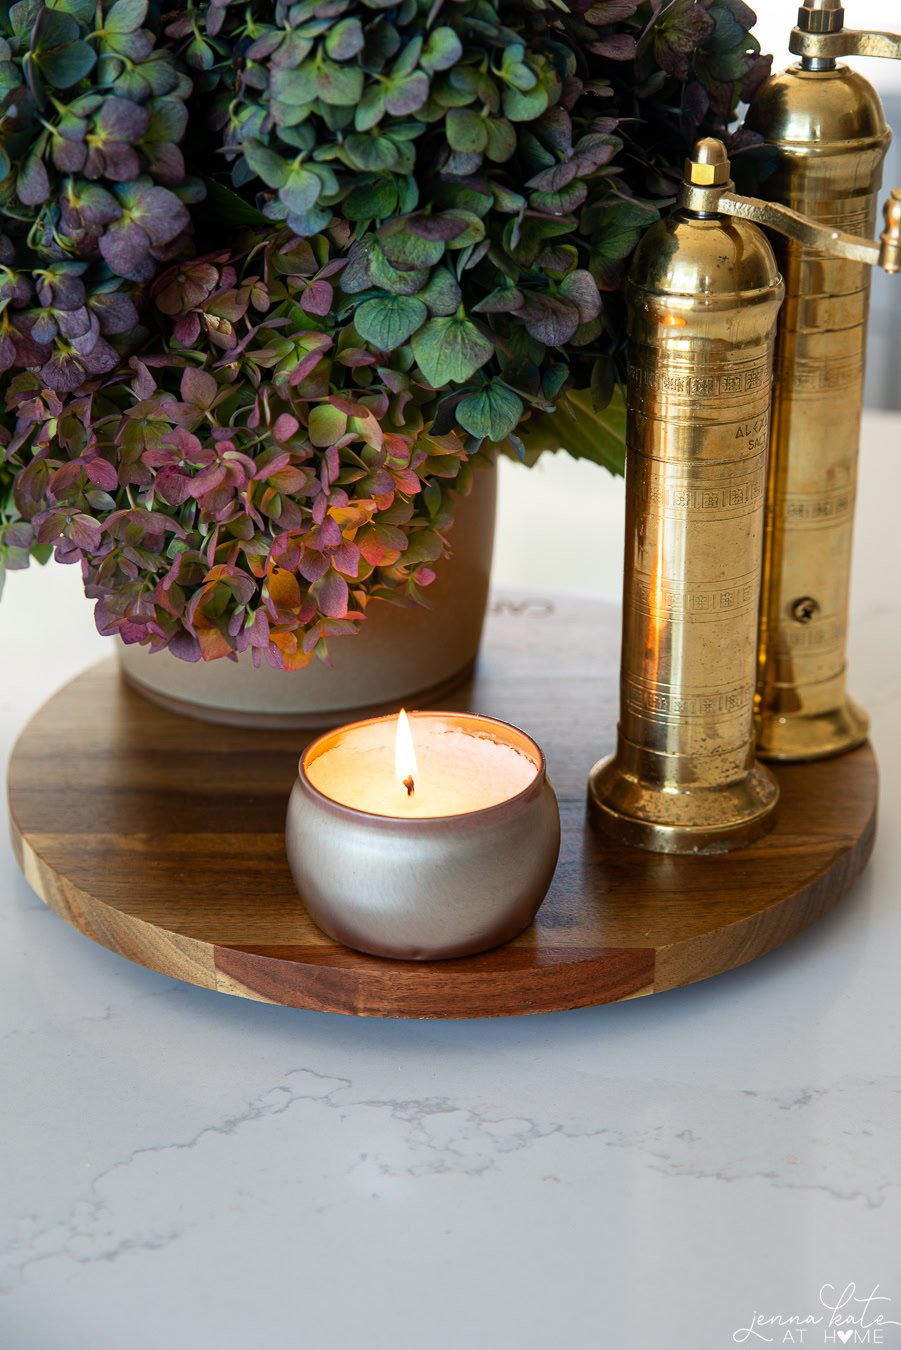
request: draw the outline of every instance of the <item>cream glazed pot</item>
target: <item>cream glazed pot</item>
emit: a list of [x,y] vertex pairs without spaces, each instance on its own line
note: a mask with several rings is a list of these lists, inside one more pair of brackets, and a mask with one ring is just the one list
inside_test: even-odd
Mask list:
[[331,667],[317,661],[303,670],[286,673],[263,664],[257,669],[250,659],[184,662],[164,652],[153,654],[142,646],[117,643],[122,672],[128,684],[152,701],[177,712],[208,721],[256,727],[291,728],[323,727],[384,712],[404,701],[433,703],[468,676],[476,659],[485,616],[494,536],[497,492],[497,469],[495,465],[476,472],[470,496],[458,499],[454,525],[450,534],[451,555],[442,562],[437,579],[428,590],[429,608],[402,608],[383,602],[372,603],[358,635],[331,643]]

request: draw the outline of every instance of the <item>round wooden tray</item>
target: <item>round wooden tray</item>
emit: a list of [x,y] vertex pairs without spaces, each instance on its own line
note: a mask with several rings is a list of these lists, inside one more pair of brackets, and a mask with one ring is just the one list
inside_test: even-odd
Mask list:
[[692,983],[750,961],[785,942],[832,909],[863,869],[873,845],[877,797],[877,763],[870,747],[819,764],[778,768],[783,798],[775,831],[748,849],[714,858],[676,858],[627,850],[596,834],[585,818],[586,777],[593,762],[613,745],[620,617],[613,608],[570,600],[495,600],[476,678],[444,705],[475,710],[519,724],[543,744],[560,801],[564,838],[555,882],[534,926],[511,945],[476,957],[421,964],[371,958],[336,945],[311,923],[293,887],[285,857],[282,822],[305,733],[248,730],[196,722],[154,706],[126,687],[112,658],[80,676],[51,698],[27,726],[13,753],[8,784],[13,840],[24,874],[40,896],[75,927],[128,959],[201,986],[283,1005],[374,1016],[465,1017],[525,1014],[616,1001]]

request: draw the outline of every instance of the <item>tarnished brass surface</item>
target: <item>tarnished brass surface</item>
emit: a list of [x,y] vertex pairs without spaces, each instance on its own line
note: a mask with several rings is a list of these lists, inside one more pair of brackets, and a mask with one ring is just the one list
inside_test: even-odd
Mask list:
[[812,32],[819,33],[834,32],[843,27],[844,21],[844,9],[840,0],[802,0],[798,13],[797,28],[806,33]]
[[802,57],[808,69],[824,68],[823,64],[844,56],[866,56],[893,59],[901,58],[901,35],[877,31],[861,31],[844,28],[845,11],[839,0],[803,0],[798,13],[798,21],[790,36],[789,51]]
[[[627,294],[630,346],[626,540],[620,718],[616,755],[594,767],[589,782],[589,804],[595,821],[618,839],[654,851],[677,853],[721,852],[748,842],[768,828],[779,795],[776,781],[754,758],[753,725],[756,638],[760,596],[766,455],[771,395],[774,329],[783,289],[773,253],[763,233],[748,222],[708,218],[680,209],[649,231],[635,255]],[[708,167],[701,177],[723,177]],[[702,162],[712,163],[709,142]]]
[[878,241],[850,233],[817,222],[779,203],[738,195],[726,190],[719,197],[716,209],[722,214],[750,220],[807,247],[827,252],[830,257],[865,263],[869,266],[881,266],[886,272],[895,273],[901,270],[899,262],[901,197],[901,190],[895,189],[885,203],[884,211],[885,228]]
[[888,273],[901,272],[901,189],[894,189],[884,204],[884,229],[878,240],[863,235],[849,233],[827,222],[816,221],[781,203],[735,193],[728,158],[713,164],[708,157],[712,152],[709,147],[718,146],[725,157],[723,144],[713,138],[698,142],[698,154],[705,147],[702,160],[686,160],[684,179],[677,204],[692,214],[708,215],[719,214],[752,221],[759,226],[811,249],[827,253],[831,257],[882,267]]
[[724,151],[723,143],[713,138],[705,138],[695,145],[692,157],[686,158],[683,173],[685,186],[726,186],[730,181],[730,162]]
[[867,32],[847,29],[834,32],[814,33],[795,28],[792,32],[789,43],[789,49],[794,55],[831,59],[849,56],[865,56],[892,59],[901,59],[901,35],[884,32]]
[[[846,645],[852,538],[863,391],[870,271],[867,261],[832,257],[820,247],[771,235],[786,285],[786,300],[779,321],[768,499],[758,698],[758,751],[763,757],[792,760],[816,759],[852,748],[867,738],[867,717],[846,694]],[[769,143],[769,173],[757,191],[833,230],[873,234],[883,162],[891,138],[877,93],[863,76],[846,68],[809,70],[796,67],[765,81],[753,102],[747,123]],[[891,271],[898,268],[897,203],[887,207],[887,234],[879,258]]]

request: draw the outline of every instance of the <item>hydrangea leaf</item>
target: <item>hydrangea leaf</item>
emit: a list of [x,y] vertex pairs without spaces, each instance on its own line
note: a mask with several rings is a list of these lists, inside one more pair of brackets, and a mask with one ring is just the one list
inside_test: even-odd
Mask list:
[[715,22],[709,15],[705,6],[695,0],[674,0],[657,16],[652,27],[655,58],[662,70],[675,78],[687,79],[690,55],[715,31]]
[[407,40],[403,41],[401,33],[397,33],[398,43],[404,42],[390,70],[390,78],[405,77],[415,71],[418,65],[423,46],[423,38],[420,25],[416,24],[411,35],[407,28]]
[[50,182],[46,167],[39,153],[35,151],[28,158],[19,170],[16,186],[17,195],[23,204],[31,206],[39,205],[46,201],[50,194]]
[[115,292],[105,293],[97,290],[88,299],[88,306],[98,319],[101,331],[106,335],[113,335],[132,332],[138,324],[138,312],[130,296]]
[[193,367],[187,367],[182,376],[180,388],[181,397],[184,401],[202,409],[208,409],[215,400],[217,392],[217,385],[215,379],[209,372]]
[[[331,207],[312,207],[305,211],[291,211],[284,203],[280,201],[280,212],[272,212],[272,220],[279,220],[284,219],[297,235],[309,236],[319,234],[320,229],[326,228],[331,219]],[[273,207],[274,202],[269,202],[266,207]],[[267,215],[268,211],[263,211],[263,215]]]
[[377,85],[366,88],[357,104],[354,119],[355,128],[359,132],[367,131],[376,126],[385,114],[386,110],[386,100],[384,86]]
[[525,61],[525,46],[519,42],[508,45],[505,49],[502,60],[502,73],[505,81],[517,89],[525,92],[534,88],[538,82],[536,74]]
[[130,33],[140,28],[146,20],[148,8],[148,0],[116,0],[103,21],[103,31],[107,33]]
[[472,212],[461,209],[452,209],[445,213],[445,218],[462,227],[454,229],[453,234],[449,240],[447,247],[453,250],[460,250],[480,242],[485,238],[486,232],[483,220]]
[[361,338],[380,351],[391,351],[404,344],[425,322],[428,317],[427,307],[420,298],[400,296],[385,296],[366,301],[357,308],[354,314],[354,325]]
[[586,223],[592,243],[590,269],[600,289],[607,289],[617,285],[623,273],[622,263],[633,251],[646,228],[660,217],[654,207],[645,207],[638,203],[615,201],[607,205],[597,204],[586,208]]
[[587,22],[594,25],[605,26],[631,18],[635,13],[638,7],[637,0],[596,0],[585,13],[584,17]]
[[505,115],[511,122],[530,122],[538,118],[547,108],[550,100],[547,90],[540,84],[531,90],[525,92],[510,86],[504,90],[502,107]]
[[462,235],[466,231],[468,222],[464,212],[449,211],[436,213],[422,212],[408,216],[402,226],[422,239],[441,241],[446,244]]
[[330,313],[334,296],[333,288],[327,280],[321,279],[310,284],[301,297],[300,303],[303,310],[308,313],[323,317]]
[[96,53],[86,42],[77,41],[61,49],[42,53],[40,61],[40,68],[47,81],[57,89],[68,89],[86,77],[96,64]]
[[598,55],[612,60],[625,62],[635,58],[637,45],[635,39],[631,34],[621,33],[611,33],[602,35],[588,45],[588,50]]
[[390,265],[400,271],[408,272],[413,270],[430,268],[442,259],[445,251],[445,242],[439,238],[426,238],[412,232],[403,220],[383,228],[379,231],[379,241],[384,255]]
[[279,197],[292,213],[302,213],[314,206],[321,192],[321,181],[316,174],[300,166],[292,166],[279,190]]
[[329,57],[336,61],[348,60],[362,51],[365,41],[363,29],[358,17],[350,17],[340,21],[330,28],[325,41],[325,49]]
[[441,116],[441,110],[456,107],[462,107],[472,102],[474,92],[470,89],[461,88],[459,80],[455,82],[448,73],[438,77],[431,86],[431,96],[435,101],[438,108],[437,116]]
[[550,167],[541,171],[529,179],[525,186],[547,193],[559,192],[570,184],[579,174],[579,165],[571,159],[562,163],[555,163]]
[[335,444],[346,432],[348,419],[346,414],[327,403],[321,403],[314,406],[309,415],[308,429],[311,442],[315,447],[327,447]]
[[576,269],[568,274],[560,285],[560,294],[568,300],[575,304],[578,310],[580,323],[586,323],[596,318],[600,310],[601,302],[597,287],[593,278],[588,270]]
[[128,208],[127,213],[145,232],[153,245],[164,245],[186,230],[191,221],[186,208],[172,192],[165,188],[152,185],[150,180],[138,179],[134,185],[129,185],[127,192],[117,189]]
[[313,101],[317,94],[317,69],[311,61],[296,70],[277,67],[273,69],[270,80],[271,97],[277,103],[291,109],[305,106]]
[[459,424],[472,435],[481,439],[486,438],[493,442],[500,442],[517,428],[523,412],[523,403],[515,393],[493,380],[481,390],[462,399],[456,409],[456,417]]
[[527,296],[525,304],[520,312],[527,322],[529,336],[548,347],[561,347],[572,338],[580,322],[579,311],[576,304],[565,298],[539,292]]
[[462,293],[459,283],[446,268],[440,267],[433,270],[427,285],[417,293],[417,298],[425,304],[432,315],[446,316],[454,314],[459,307],[462,299]]
[[277,152],[251,137],[243,142],[244,158],[253,170],[268,188],[280,188],[288,177],[289,165]]
[[408,271],[394,268],[387,260],[377,240],[373,240],[373,247],[368,259],[369,279],[373,285],[400,295],[415,295],[426,285],[429,279],[428,269],[416,269]]
[[150,114],[148,110],[128,99],[117,97],[105,101],[94,119],[93,127],[95,135],[102,140],[123,140],[136,143],[142,139],[148,128],[150,120]]
[[547,193],[534,190],[529,201],[533,208],[549,215],[560,216],[574,214],[587,198],[588,185],[581,179],[577,179],[558,192]]
[[507,284],[493,290],[474,307],[475,311],[481,313],[511,313],[522,309],[525,302],[525,294],[517,287]]
[[484,150],[488,144],[489,133],[485,119],[475,110],[466,107],[452,109],[448,112],[445,123],[448,142],[454,150],[465,152],[479,152]]
[[406,116],[419,110],[427,100],[430,88],[428,76],[424,72],[418,71],[411,74],[392,78],[385,87],[385,105],[388,112],[395,116]]
[[496,163],[503,163],[510,159],[516,152],[517,141],[515,130],[510,121],[503,118],[488,118],[485,123],[487,135],[485,151],[489,159]]
[[346,580],[336,570],[331,570],[311,586],[311,593],[315,598],[322,613],[332,618],[341,619],[345,617],[348,611],[349,589]]
[[739,49],[746,49],[748,45],[748,37],[739,20],[725,5],[715,3],[708,15],[713,20],[714,26],[713,32],[707,35],[707,44],[710,51],[716,54],[730,54]]
[[382,220],[393,214],[397,206],[397,190],[393,181],[387,176],[368,183],[362,184],[351,192],[342,204],[344,213],[349,220]]
[[356,66],[344,65],[328,60],[322,60],[315,74],[315,93],[329,105],[353,107],[359,103],[363,90],[363,71]]
[[73,17],[48,6],[41,6],[38,11],[32,39],[32,53],[34,62],[47,82],[57,89],[69,88],[85,77],[93,68],[96,62],[96,54],[89,44],[81,40],[79,25]]
[[347,137],[344,143],[345,149],[354,166],[364,171],[377,172],[394,168],[398,161],[398,149],[389,137],[358,133]]
[[59,0],[54,7],[72,15],[81,25],[93,26],[96,10],[95,0]]
[[460,59],[463,53],[462,45],[455,31],[448,26],[439,26],[431,31],[426,42],[420,58],[420,63],[425,70],[431,72],[441,71],[452,68]]
[[412,336],[412,347],[414,356],[425,379],[435,388],[440,388],[449,383],[463,383],[494,355],[494,346],[471,321],[460,315],[432,318]]

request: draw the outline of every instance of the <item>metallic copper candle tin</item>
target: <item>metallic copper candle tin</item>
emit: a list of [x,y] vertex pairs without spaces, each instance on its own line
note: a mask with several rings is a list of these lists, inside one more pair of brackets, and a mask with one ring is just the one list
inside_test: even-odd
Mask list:
[[358,950],[380,956],[412,960],[443,959],[473,954],[503,944],[530,925],[550,886],[559,853],[560,823],[556,797],[547,777],[544,754],[524,732],[498,720],[465,713],[441,714],[465,730],[490,730],[494,737],[525,754],[537,768],[533,782],[517,795],[494,806],[455,816],[416,818],[377,815],[340,804],[314,788],[307,774],[308,766],[352,729],[395,718],[372,719],[322,735],[305,750],[289,803],[286,827],[288,860],[294,881],[312,919],[329,937]]

